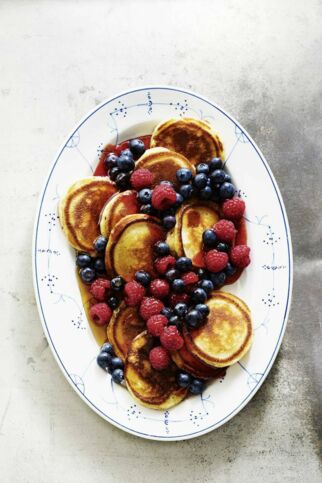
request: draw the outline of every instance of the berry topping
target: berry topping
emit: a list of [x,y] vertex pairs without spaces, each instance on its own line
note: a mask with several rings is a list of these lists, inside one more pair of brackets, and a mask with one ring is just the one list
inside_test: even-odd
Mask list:
[[185,285],[183,280],[181,279],[175,279],[172,283],[172,290],[176,293],[183,293],[185,290]]
[[187,199],[191,197],[193,193],[193,187],[189,184],[185,184],[181,186],[180,185],[179,191],[183,199]]
[[[200,282],[200,286],[203,290],[209,294],[214,289],[213,284],[210,279],[205,279]],[[227,266],[227,268],[229,264],[228,262]]]
[[93,267],[96,273],[101,274],[103,274],[105,271],[105,263],[103,258],[96,258],[93,263]]
[[118,169],[122,172],[129,172],[133,170],[135,165],[132,155],[130,157],[129,153],[121,153],[116,162]]
[[229,182],[224,182],[220,187],[219,191],[220,197],[222,200],[227,199],[233,198],[233,197],[235,193],[235,188],[233,184]]
[[221,271],[223,272],[213,273],[211,275],[211,280],[215,289],[217,289],[224,285],[226,280],[226,276],[225,272]]
[[139,283],[145,287],[148,287],[151,281],[151,276],[146,272],[142,270],[140,270],[135,273],[135,280]]
[[147,322],[147,329],[148,331],[152,336],[159,337],[163,331],[164,327],[168,324],[168,320],[166,316],[161,314],[157,315],[155,315],[150,317]]
[[156,255],[159,256],[166,256],[170,254],[170,248],[168,244],[166,242],[162,241],[158,241],[154,246],[153,248]]
[[169,269],[174,267],[176,263],[176,259],[173,256],[169,255],[155,260],[154,265],[157,272],[161,274],[165,274]]
[[206,174],[204,173],[200,173],[196,175],[193,181],[194,186],[198,189],[201,189],[206,187],[207,185],[208,178]]
[[210,186],[206,186],[206,187],[200,190],[199,194],[201,199],[206,200],[212,199],[211,198],[213,194],[213,191]]
[[195,306],[195,310],[199,311],[202,315],[202,316],[206,316],[208,315],[210,311],[209,307],[206,304],[200,303]]
[[210,170],[213,171],[218,169],[222,169],[223,165],[222,160],[220,158],[216,157],[210,161],[209,166]]
[[112,153],[109,153],[105,159],[104,162],[105,167],[107,171],[113,167],[116,166],[117,157],[116,154]]
[[134,189],[138,191],[144,188],[151,188],[151,187],[153,183],[153,175],[148,169],[140,168],[132,173],[130,180],[131,184]]
[[188,308],[186,304],[182,302],[177,304],[176,304],[174,308],[174,312],[178,317],[183,318],[186,314],[188,310]]
[[118,357],[114,356],[111,360],[111,368],[112,370],[120,368],[121,369],[125,368],[124,367],[124,364],[122,360]]
[[192,260],[189,258],[185,257],[181,257],[179,258],[178,258],[175,265],[178,270],[182,272],[186,272],[191,270],[192,268]]
[[199,174],[200,173],[208,174],[209,172],[209,165],[205,163],[202,163],[198,164],[196,168],[196,172]]
[[112,310],[114,310],[118,307],[119,303],[119,301],[116,297],[112,296],[108,298],[107,299],[107,303]]
[[213,171],[210,177],[211,181],[211,183],[213,186],[217,184],[222,184],[225,180],[225,172],[221,169],[217,169]]
[[168,324],[169,326],[173,326],[177,327],[178,330],[181,330],[182,326],[182,322],[178,315],[173,315],[169,320]]
[[100,301],[104,301],[106,297],[106,295],[111,286],[110,281],[105,279],[99,278],[98,277],[92,284],[90,288],[90,292],[96,300]]
[[241,199],[237,197],[234,197],[234,198],[224,201],[222,205],[222,210],[225,217],[226,218],[232,220],[239,220],[243,215],[245,211],[245,202]]
[[117,276],[111,280],[111,287],[113,291],[121,291],[123,288],[125,283],[123,278],[121,276]]
[[79,268],[83,268],[87,267],[91,264],[92,258],[86,253],[79,253],[76,258],[76,264]]
[[156,299],[152,297],[144,297],[141,303],[140,308],[140,313],[141,317],[145,320],[147,320],[154,315],[160,314],[161,310],[164,308],[164,304],[159,300]]
[[225,242],[233,242],[234,239],[236,234],[236,230],[234,225],[233,222],[228,220],[223,219],[219,221],[214,225],[214,230],[219,240]]
[[197,395],[201,394],[203,391],[204,387],[204,383],[202,380],[198,379],[193,379],[189,387],[189,390],[192,394]]
[[157,298],[162,299],[166,297],[169,293],[170,288],[169,284],[166,280],[160,279],[156,279],[151,282],[150,287],[150,291],[151,295]]
[[203,304],[207,299],[207,292],[201,288],[197,288],[192,292],[191,299],[193,303],[199,303]]
[[114,354],[112,345],[111,344],[107,342],[108,343],[105,343],[101,346],[100,351],[100,352],[104,352],[108,353],[112,355]]
[[191,328],[195,328],[200,326],[203,320],[203,316],[201,312],[195,309],[191,309],[187,314],[185,318],[186,324]]
[[250,249],[248,246],[244,245],[237,245],[231,250],[230,257],[232,262],[235,266],[239,268],[243,268],[247,267],[250,263],[250,256],[249,258]]
[[112,378],[115,383],[119,384],[123,381],[124,377],[124,373],[123,369],[119,368],[118,368],[114,370],[113,370],[112,374]]
[[184,281],[185,286],[193,285],[197,283],[199,280],[199,279],[198,275],[194,272],[186,272],[182,277],[183,283]]
[[217,241],[217,236],[213,229],[207,229],[203,232],[202,239],[205,248],[213,248],[216,246],[218,239]]
[[173,216],[167,216],[163,218],[163,225],[166,230],[170,230],[171,229],[175,226],[176,222],[176,218]]
[[95,278],[95,270],[89,267],[85,267],[87,268],[82,268],[80,271],[80,275],[83,282],[87,284],[91,283]]
[[168,307],[164,307],[161,312],[161,314],[166,316],[168,320],[173,315],[173,311]]
[[103,369],[106,371],[110,369],[111,365],[111,361],[112,357],[111,353],[110,353],[102,351],[98,354],[96,361],[97,359],[97,364]]
[[216,247],[217,251],[224,252],[228,253],[230,249],[229,245],[227,243],[219,242]]
[[112,167],[109,171],[109,176],[112,181],[115,181],[117,176],[121,173],[121,170],[116,166]]
[[151,201],[152,194],[152,190],[148,188],[143,188],[145,189],[141,189],[138,194],[138,198],[141,204],[149,204]]
[[100,303],[93,305],[90,309],[90,316],[94,323],[98,326],[102,326],[106,324],[110,319],[112,315],[112,311],[109,306],[105,303]]
[[225,269],[225,273],[227,277],[229,277],[235,274],[236,272],[236,267],[231,263],[229,261]]
[[185,293],[174,293],[176,294],[171,294],[169,298],[169,303],[171,307],[175,307],[176,305],[177,304],[181,302],[186,303],[189,301],[189,295]]
[[183,347],[184,341],[178,330],[176,326],[168,326],[170,327],[165,327],[163,332],[160,337],[160,341],[163,347],[166,349],[171,351],[178,350]]
[[125,303],[129,306],[137,306],[142,300],[145,294],[145,288],[140,284],[136,281],[130,281],[125,284],[124,290],[125,298],[124,297]]
[[153,215],[155,210],[153,208],[151,204],[145,204],[140,206],[140,213],[151,215]]
[[120,191],[121,191],[125,190],[129,188],[130,178],[130,173],[126,173],[122,172],[118,174],[115,180],[116,185]]
[[145,146],[143,141],[139,139],[132,139],[129,143],[129,148],[135,160],[139,159],[144,153],[145,151]]
[[165,273],[165,278],[166,276],[167,280],[172,282],[174,280],[178,278],[180,278],[180,272],[174,268],[169,270]]
[[178,373],[177,378],[177,384],[182,388],[188,388],[190,385],[191,381],[191,377],[189,374],[181,372],[182,373]]
[[188,183],[192,178],[192,172],[188,169],[186,168],[182,168],[176,171],[176,177],[179,183],[182,184]]
[[101,235],[97,237],[93,244],[94,248],[97,252],[102,252],[105,250],[107,242],[107,239],[102,235]]
[[159,347],[155,347],[150,351],[149,356],[149,360],[151,364],[152,367],[156,370],[163,370],[167,368],[169,366],[170,362],[170,357],[167,351],[164,347],[158,346]]
[[176,201],[176,193],[174,189],[170,185],[166,184],[160,184],[153,189],[152,196],[152,206],[156,209],[161,211],[165,210],[173,205]]
[[225,268],[228,262],[228,257],[227,253],[223,252],[218,252],[217,250],[213,249],[206,253],[205,258],[205,260],[206,266],[209,271],[214,273],[219,272]]

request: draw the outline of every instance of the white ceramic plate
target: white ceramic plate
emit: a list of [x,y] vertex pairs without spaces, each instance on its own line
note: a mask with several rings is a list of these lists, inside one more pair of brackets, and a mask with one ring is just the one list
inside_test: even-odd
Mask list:
[[[228,114],[212,102],[196,94],[178,88],[153,86],[135,89],[107,100],[90,112],[68,136],[53,162],[41,196],[35,223],[33,250],[34,287],[43,328],[58,364],[65,376],[77,393],[95,412],[114,425],[137,436],[166,441],[186,439],[199,436],[219,427],[239,412],[255,394],[265,379],[274,361],[281,343],[289,310],[292,286],[292,254],[289,228],[281,195],[268,165],[255,143],[240,125]],[[202,396],[192,396],[174,408],[167,411],[158,411],[145,408],[135,402],[125,388],[114,384],[109,376],[96,365],[98,347],[87,323],[75,276],[75,255],[62,233],[57,216],[57,202],[69,185],[77,179],[90,175],[96,167],[101,149],[107,143],[116,143],[134,136],[150,133],[155,125],[163,119],[188,116],[210,121],[223,141],[227,158],[226,165],[247,205],[246,215],[249,244],[252,250],[252,262],[239,281],[225,289],[243,298],[252,310],[255,333],[253,346],[247,356],[228,370],[224,380],[210,383]]]

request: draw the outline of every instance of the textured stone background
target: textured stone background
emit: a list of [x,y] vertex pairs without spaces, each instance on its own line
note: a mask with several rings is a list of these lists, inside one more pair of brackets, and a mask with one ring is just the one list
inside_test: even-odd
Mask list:
[[[321,374],[321,186],[322,182],[321,83],[321,1],[309,0],[205,0],[43,1],[1,0],[0,5],[0,161],[1,165],[0,218],[1,313],[0,320],[0,478],[1,482],[158,482],[267,482],[322,481],[321,463]],[[295,282],[291,315],[282,348],[269,377],[252,401],[237,417],[216,431],[195,440],[169,444],[145,441],[121,432],[98,417],[73,392],[55,363],[41,329],[33,294],[31,270],[31,237],[37,199],[52,158],[67,133],[82,116],[105,98],[124,89],[151,83],[171,84],[195,90],[211,98],[234,115],[252,135],[269,161],[284,197],[292,232],[295,258]]]

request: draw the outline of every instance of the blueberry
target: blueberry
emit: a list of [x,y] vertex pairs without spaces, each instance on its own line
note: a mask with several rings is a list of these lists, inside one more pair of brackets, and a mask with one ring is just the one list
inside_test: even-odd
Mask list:
[[190,198],[192,196],[193,192],[193,187],[189,184],[185,184],[180,186],[179,191],[183,198],[186,199]]
[[108,343],[105,343],[101,346],[100,351],[101,352],[105,352],[111,354],[109,355],[114,355],[114,353],[113,348],[111,344],[107,342]]
[[180,193],[176,193],[176,201],[174,205],[172,206],[175,208],[177,208],[182,205],[183,201],[184,201],[183,197]]
[[202,316],[206,316],[208,315],[210,311],[208,306],[205,304],[200,304],[202,303],[195,305],[195,310],[199,311],[202,315]]
[[218,188],[214,188],[216,189],[213,189],[212,198],[211,196],[212,201],[215,201],[213,202],[218,203],[220,200],[220,192]]
[[163,219],[168,216],[174,216],[176,212],[176,208],[174,208],[173,206],[167,209],[167,210],[162,212],[162,215]]
[[209,164],[210,171],[213,171],[218,169],[222,169],[223,165],[223,163],[221,159],[217,157],[216,157],[212,159]]
[[116,368],[118,369],[113,370],[112,375],[112,379],[115,383],[120,384],[124,379],[124,371],[120,368]]
[[224,285],[224,284],[226,280],[226,274],[222,271],[223,272],[213,273],[211,275],[211,280],[213,284],[215,289],[219,288]]
[[225,177],[224,181],[227,182],[231,183],[232,179],[230,175],[226,173],[225,176]]
[[194,186],[198,189],[202,189],[206,187],[207,185],[208,178],[206,174],[202,173],[196,175],[193,181]]
[[110,353],[101,351],[98,355],[96,361],[97,359],[97,364],[103,369],[107,371],[111,366],[112,355]]
[[96,273],[99,274],[103,274],[105,271],[105,263],[103,258],[96,258],[93,263],[93,267]]
[[111,168],[109,172],[109,178],[113,181],[115,181],[118,174],[120,174],[121,170],[116,166],[115,166]]
[[188,388],[191,383],[191,377],[189,374],[181,372],[182,373],[178,373],[177,378],[177,384],[182,388]]
[[210,186],[206,186],[206,187],[200,190],[199,195],[201,199],[207,200],[211,199],[213,192],[211,187]]
[[173,316],[173,312],[169,307],[165,307],[161,310],[161,314],[165,316],[169,319]]
[[192,172],[188,169],[186,168],[182,168],[178,170],[177,169],[176,176],[177,179],[180,184],[185,184],[189,182],[192,178]]
[[204,383],[202,380],[198,379],[193,379],[189,387],[189,390],[192,394],[197,395],[201,394],[203,391],[204,387]]
[[95,278],[95,270],[92,268],[88,267],[80,269],[80,273],[81,279],[87,284],[91,283]]
[[144,154],[145,150],[145,146],[143,141],[139,139],[132,139],[129,144],[129,148],[132,153],[134,160],[136,160]]
[[182,327],[182,322],[178,316],[176,315],[172,315],[169,320],[168,325],[171,326],[175,326],[179,329],[183,328]]
[[229,250],[229,245],[225,243],[221,242],[219,242],[216,247],[217,251],[224,252],[226,252],[226,254]]
[[135,161],[134,161],[133,157],[125,154],[121,154],[117,160],[117,166],[121,172],[128,172],[133,170],[135,165]]
[[187,314],[185,318],[186,324],[187,322],[188,327],[193,328],[199,327],[202,322],[203,318],[202,314],[198,311],[194,309],[191,309]]
[[76,264],[79,268],[83,268],[87,267],[91,264],[92,258],[86,253],[79,253],[76,258]]
[[146,272],[142,270],[140,270],[135,273],[135,280],[139,283],[145,287],[148,287],[151,281],[151,276]]
[[229,277],[235,274],[237,269],[236,268],[236,267],[229,262],[228,262],[226,267],[225,267],[224,271],[227,277]]
[[185,289],[185,285],[182,279],[175,279],[172,283],[172,288],[174,292],[179,293],[183,293]]
[[208,174],[209,172],[209,168],[208,164],[205,163],[201,163],[197,165],[196,170],[197,174],[201,173]]
[[151,215],[154,213],[154,210],[151,204],[145,204],[140,206],[140,213]]
[[105,250],[107,243],[107,239],[102,235],[101,235],[97,237],[93,244],[94,248],[97,252],[102,252]]
[[219,169],[215,169],[217,170],[213,171],[210,177],[211,179],[212,186],[223,183],[225,181],[225,177],[226,173],[223,170]]
[[219,192],[220,193],[220,197],[222,200],[226,199],[230,199],[233,197],[235,192],[235,188],[233,184],[228,182],[224,182],[221,186]]
[[138,194],[138,198],[141,203],[144,204],[148,204],[151,202],[152,194],[152,190],[147,188],[143,188],[145,189],[140,190]]
[[207,278],[208,278],[209,274],[208,274],[207,270],[203,269],[204,268],[200,268],[197,270],[197,274],[200,280]]
[[176,268],[180,271],[184,272],[188,271],[192,269],[192,262],[190,258],[185,257],[181,257],[177,259],[176,264]]
[[207,294],[211,293],[211,292],[214,288],[212,281],[208,279],[205,279],[200,282],[200,286]]
[[111,169],[112,167],[116,166],[117,156],[113,153],[109,153],[105,159],[104,161],[104,165],[107,171]]
[[123,288],[125,283],[124,280],[121,276],[117,276],[111,280],[111,286],[112,290],[117,291],[121,291]]
[[176,218],[173,216],[167,216],[163,218],[163,225],[166,230],[170,230],[171,229],[175,226],[176,222]]
[[118,174],[115,181],[116,185],[119,190],[124,190],[130,187],[130,178],[131,174],[127,172],[125,173],[123,172]]
[[171,282],[180,277],[180,272],[178,270],[174,269],[169,269],[165,274],[166,279]]
[[174,312],[178,317],[182,318],[187,314],[188,308],[186,304],[184,303],[177,303],[174,308]]
[[119,301],[116,297],[112,296],[108,298],[107,301],[108,306],[113,310],[114,310],[118,307],[119,303]]
[[192,293],[191,300],[195,303],[204,303],[207,299],[207,293],[204,289],[200,288],[196,288]]
[[160,241],[156,243],[153,248],[156,255],[161,256],[165,256],[169,255],[170,251],[170,247],[169,246],[166,242]]
[[125,368],[124,367],[124,364],[122,360],[119,357],[115,356],[111,358],[111,368],[112,370],[120,368],[121,369]]
[[217,236],[213,229],[207,229],[203,232],[202,239],[203,243],[206,248],[212,248],[216,246],[218,239],[217,241]]

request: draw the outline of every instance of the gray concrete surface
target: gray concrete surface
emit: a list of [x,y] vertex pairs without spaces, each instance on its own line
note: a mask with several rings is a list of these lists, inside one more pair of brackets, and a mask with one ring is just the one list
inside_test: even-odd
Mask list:
[[[5,482],[160,482],[321,482],[321,375],[321,188],[322,180],[321,161],[322,143],[321,120],[321,0],[269,0],[129,1],[7,1],[0,1],[0,167],[0,227],[1,305],[0,330],[0,481]],[[121,90],[149,83],[170,84],[195,90],[213,99],[234,115],[248,130],[266,155],[280,186],[288,212],[293,238],[295,261],[295,280],[292,310],[282,348],[269,377],[251,403],[236,417],[223,427],[199,439],[171,444],[145,441],[126,434],[106,423],[84,405],[68,385],[53,359],[42,331],[33,295],[30,252],[33,222],[38,195],[52,158],[66,134],[87,111],[107,97]]]

